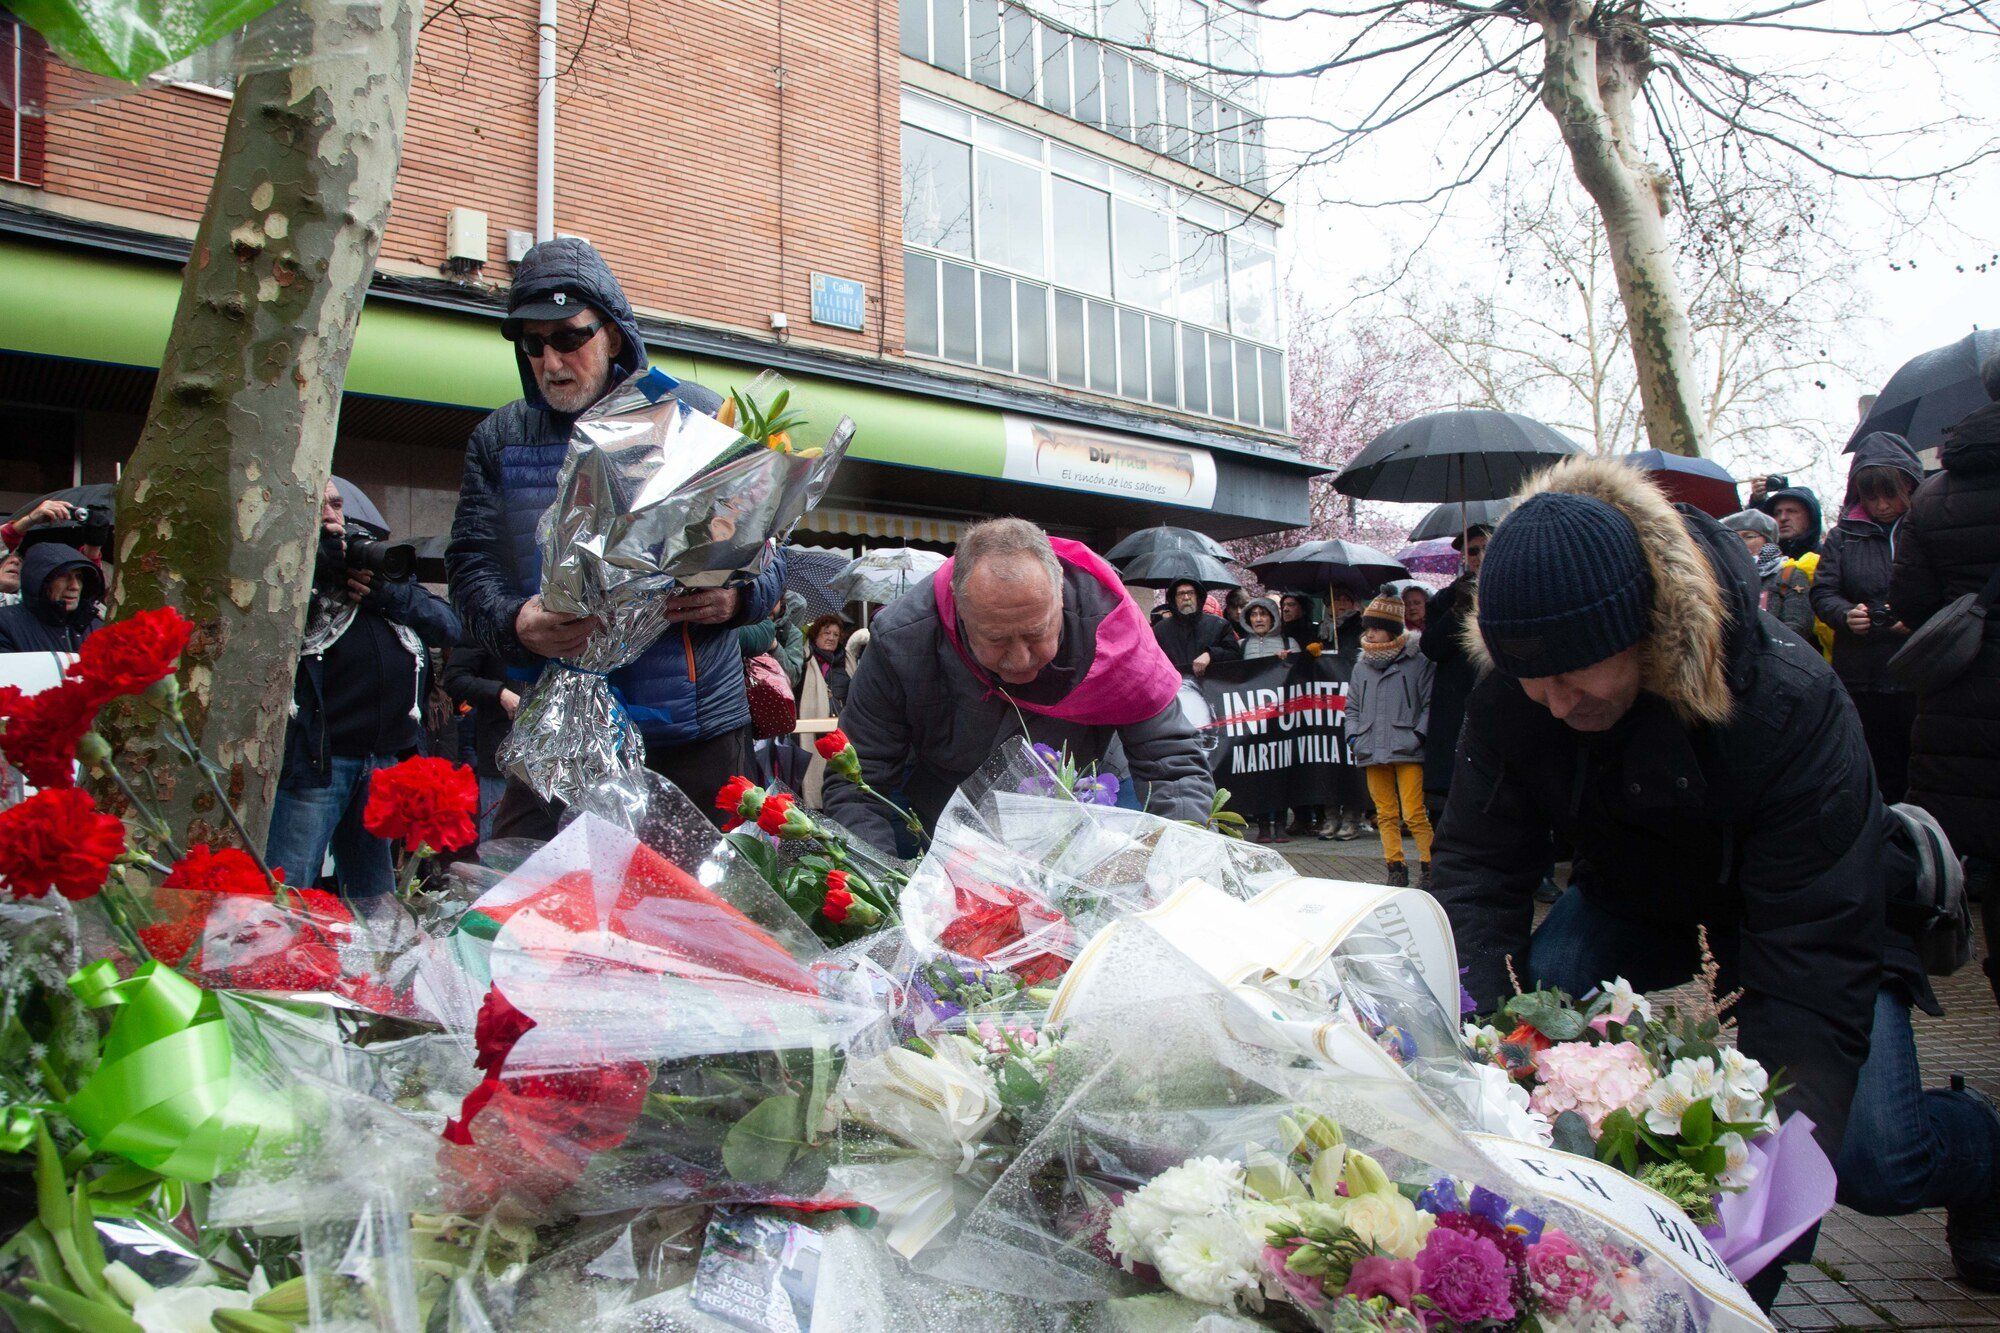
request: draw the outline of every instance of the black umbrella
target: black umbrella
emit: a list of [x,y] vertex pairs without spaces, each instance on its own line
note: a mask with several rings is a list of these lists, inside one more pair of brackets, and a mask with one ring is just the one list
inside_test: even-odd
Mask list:
[[1441,538],[1456,538],[1472,527],[1493,527],[1512,506],[1511,497],[1493,500],[1471,501],[1463,503],[1448,502],[1435,506],[1409,534],[1411,544]]
[[1173,552],[1192,552],[1219,561],[1234,560],[1233,555],[1219,543],[1205,534],[1189,529],[1164,525],[1138,531],[1121,540],[1106,553],[1106,560],[1122,567],[1126,561],[1145,555]]
[[[106,546],[110,543],[114,522],[116,486],[110,483],[93,483],[59,489],[39,498],[35,504],[45,500],[65,501],[80,510],[87,510],[87,522],[72,520],[46,524],[28,530],[22,535],[21,546],[23,550],[43,542],[57,542],[73,546],[81,545]],[[23,513],[35,508],[31,503]]]
[[1334,480],[1337,491],[1357,498],[1387,502],[1496,500],[1512,495],[1534,473],[1565,456],[1580,452],[1579,446],[1552,428],[1519,414],[1485,410],[1458,410],[1427,414],[1392,428],[1373,439]]
[[442,584],[448,582],[445,555],[450,540],[448,536],[435,535],[410,539],[415,548],[416,557],[413,576],[419,583]]
[[1144,587],[1166,589],[1179,582],[1195,582],[1205,593],[1240,587],[1240,583],[1219,560],[1198,552],[1166,550],[1136,556],[1127,561],[1120,571],[1125,583]]
[[1950,345],[1928,351],[1906,362],[1885,384],[1868,414],[1852,434],[1845,450],[1850,453],[1861,438],[1875,431],[1901,435],[1918,451],[1942,444],[1944,431],[1989,401],[1980,379],[1980,368],[1988,358],[2000,356],[2000,330],[1976,330]]
[[350,523],[358,523],[373,530],[385,537],[390,534],[391,530],[385,519],[369,497],[355,484],[342,477],[332,476],[331,481],[342,498],[344,520]]
[[1376,548],[1333,538],[1278,550],[1251,563],[1250,567],[1268,588],[1319,594],[1337,583],[1364,597],[1389,580],[1408,578],[1407,568]]

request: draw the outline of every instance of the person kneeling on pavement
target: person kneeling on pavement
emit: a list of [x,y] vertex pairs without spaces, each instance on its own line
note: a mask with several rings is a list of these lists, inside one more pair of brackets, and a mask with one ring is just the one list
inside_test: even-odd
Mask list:
[[[1061,748],[1083,769],[1101,764],[1116,739],[1143,808],[1169,819],[1206,822],[1215,792],[1205,756],[1177,696],[1182,680],[1111,566],[1080,543],[1052,539],[1028,521],[1008,517],[972,526],[938,573],[908,591],[873,620],[873,641],[852,682],[841,721],[860,758],[863,777],[878,792],[904,791],[911,809],[930,830],[956,789],[1012,736]],[[826,813],[880,850],[894,852],[896,826],[885,807],[836,774],[825,785]]]
[[[1684,983],[1698,968],[1697,928],[1704,926],[1726,990],[1743,990],[1736,1012],[1741,1048],[1790,1084],[1780,1108],[1809,1116],[1838,1173],[1840,1202],[1866,1214],[1893,1215],[1944,1205],[1953,1260],[1966,1282],[2000,1289],[2000,1114],[1977,1092],[1922,1089],[1909,1008],[1937,1009],[1910,938],[1896,929],[1892,907],[1910,896],[1916,871],[1895,840],[1901,821],[1881,803],[1856,712],[1824,658],[1758,610],[1760,584],[1741,540],[1704,515],[1669,503],[1640,476],[1613,460],[1577,459],[1552,467],[1495,531],[1483,564],[1472,644],[1491,664],[1470,698],[1445,820],[1436,843],[1434,891],[1451,920],[1474,1000],[1491,1008],[1510,994],[1509,959],[1526,982],[1581,994],[1620,974],[1644,992]],[[1555,837],[1568,841],[1586,871],[1531,934],[1535,891]],[[1761,1302],[1774,1299],[1785,1268],[1776,1262],[1751,1285]]]
[[[395,886],[390,844],[366,831],[363,821],[371,774],[414,752],[419,747],[430,666],[427,648],[448,648],[459,639],[460,624],[450,607],[415,583],[363,568],[347,559],[348,528],[364,526],[347,513],[349,496],[361,493],[335,478],[324,488],[321,521],[322,535],[286,737],[284,758],[267,838],[266,861],[292,886],[314,884],[330,848],[340,891],[351,898],[388,894]],[[387,532],[370,526],[369,537],[386,538]]]
[[1401,829],[1406,824],[1418,849],[1420,887],[1431,887],[1433,832],[1425,800],[1423,762],[1435,665],[1419,651],[1419,635],[1406,630],[1406,606],[1402,597],[1387,588],[1368,605],[1361,618],[1360,650],[1351,681],[1347,713],[1355,763],[1362,767],[1374,807],[1389,885],[1407,886],[1410,882]]

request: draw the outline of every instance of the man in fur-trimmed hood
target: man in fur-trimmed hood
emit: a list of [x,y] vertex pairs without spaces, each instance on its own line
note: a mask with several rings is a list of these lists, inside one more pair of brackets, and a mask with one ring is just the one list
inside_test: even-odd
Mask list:
[[[1742,1049],[1791,1084],[1781,1109],[1808,1114],[1840,1173],[1842,1202],[1877,1215],[1951,1206],[1953,1251],[1965,1275],[2000,1272],[2000,1117],[1977,1093],[1924,1092],[1919,1083],[1908,1007],[1935,1004],[1893,907],[1915,878],[1876,787],[1855,710],[1824,658],[1758,608],[1759,580],[1742,542],[1704,514],[1671,504],[1641,475],[1609,459],[1574,458],[1547,471],[1498,526],[1486,551],[1466,647],[1486,668],[1469,701],[1445,817],[1434,852],[1434,891],[1450,915],[1473,997],[1485,1006],[1505,998],[1509,956],[1526,981],[1581,994],[1620,974],[1644,992],[1682,984],[1698,969],[1697,927],[1705,927],[1726,989],[1743,988],[1735,1016]],[[1531,937],[1535,892],[1554,841],[1574,848],[1575,882]]]

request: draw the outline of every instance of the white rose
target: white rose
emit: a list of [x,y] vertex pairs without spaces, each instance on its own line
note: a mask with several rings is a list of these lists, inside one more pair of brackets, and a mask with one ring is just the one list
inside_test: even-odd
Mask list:
[[930,1057],[900,1046],[854,1068],[841,1092],[842,1109],[848,1117],[892,1136],[956,1169],[969,1161],[1003,1108],[990,1073],[980,1064],[978,1046],[954,1037],[938,1040]]
[[1413,1259],[1435,1223],[1431,1215],[1421,1211],[1398,1193],[1371,1193],[1348,1201],[1342,1212],[1342,1221],[1355,1235],[1357,1239],[1399,1259]]
[[1192,1300],[1219,1307],[1231,1307],[1239,1296],[1247,1298],[1261,1291],[1258,1268],[1263,1239],[1243,1219],[1230,1211],[1179,1220],[1169,1234],[1155,1245],[1155,1264],[1168,1287]]

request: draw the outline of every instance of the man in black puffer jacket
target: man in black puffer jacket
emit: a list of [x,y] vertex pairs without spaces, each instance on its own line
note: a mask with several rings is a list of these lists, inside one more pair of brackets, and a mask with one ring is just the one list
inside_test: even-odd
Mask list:
[[[1957,851],[1968,858],[1968,886],[1983,900],[1987,974],[2000,1000],[2000,611],[1988,616],[1983,647],[1959,678],[1919,699],[1912,735],[1909,800],[1935,814]],[[1982,591],[2000,568],[2000,355],[1984,364],[1982,377],[1993,401],[1949,429],[1940,456],[1943,471],[1922,483],[1900,528],[1889,598],[1899,617],[1915,628],[1957,597]]]
[[[1841,1202],[1877,1216],[1948,1206],[1959,1272],[1977,1282],[2000,1260],[2000,1115],[1976,1093],[1922,1090],[1909,1009],[1936,1006],[1909,940],[1890,926],[1890,904],[1909,895],[1916,869],[1893,835],[1899,824],[1881,803],[1854,709],[1825,661],[1758,608],[1758,582],[1743,544],[1706,515],[1671,504],[1641,476],[1611,459],[1577,459],[1551,467],[1496,529],[1482,567],[1472,647],[1491,661],[1469,701],[1448,808],[1434,851],[1434,891],[1449,914],[1474,998],[1489,1007],[1507,996],[1509,957],[1529,981],[1583,994],[1618,974],[1646,992],[1684,983],[1697,969],[1697,926],[1705,926],[1727,990],[1740,987],[1740,1048],[1790,1085],[1780,1107],[1807,1114],[1839,1173]],[[1555,836],[1589,869],[1531,934],[1535,892]],[[1759,1292],[1772,1299],[1784,1267],[1774,1263]]]
[[[559,238],[533,247],[517,267],[502,331],[514,344],[525,397],[492,413],[471,435],[447,560],[452,597],[469,639],[500,657],[522,695],[550,659],[573,657],[589,638],[596,622],[559,615],[542,607],[537,523],[552,501],[574,422],[608,391],[647,364],[636,319],[614,275],[592,246],[578,238]],[[665,602],[670,627],[639,659],[611,674],[610,682],[646,741],[646,764],[669,779],[718,823],[712,797],[730,776],[749,771],[751,735],[742,656],[732,630],[765,617],[782,593],[782,558],[749,585],[697,591]],[[522,783],[511,779],[494,819],[494,837],[554,837],[557,815]],[[690,407],[713,414],[722,401],[711,389],[682,380],[674,391]]]
[[51,541],[31,546],[23,556],[19,603],[0,608],[0,653],[44,651],[72,653],[101,622],[97,608],[105,592],[104,576],[95,563],[75,548]]

